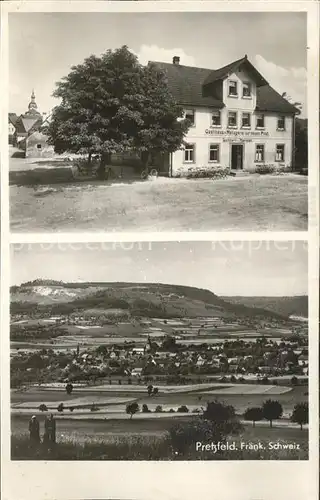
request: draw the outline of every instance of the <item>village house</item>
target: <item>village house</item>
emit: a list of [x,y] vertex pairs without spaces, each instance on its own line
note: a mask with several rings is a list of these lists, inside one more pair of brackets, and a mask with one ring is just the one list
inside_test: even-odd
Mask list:
[[165,71],[170,91],[185,111],[184,116],[192,123],[181,149],[171,154],[163,155],[155,160],[160,171],[172,177],[185,175],[192,169],[219,167],[227,167],[236,173],[244,171],[256,171],[257,167],[266,164],[291,169],[294,165],[294,118],[300,111],[274,90],[245,56],[217,70],[180,65],[180,58],[175,56],[172,63],[152,62],[159,69]]

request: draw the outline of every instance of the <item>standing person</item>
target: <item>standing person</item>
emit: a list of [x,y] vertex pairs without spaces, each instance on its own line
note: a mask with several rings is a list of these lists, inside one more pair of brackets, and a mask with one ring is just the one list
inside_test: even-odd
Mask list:
[[46,446],[52,447],[53,445],[56,441],[56,423],[52,413],[45,419],[45,424],[44,443],[48,445]]
[[32,446],[34,446],[40,443],[40,427],[39,422],[36,416],[34,415],[30,418],[29,424],[29,428],[30,442]]

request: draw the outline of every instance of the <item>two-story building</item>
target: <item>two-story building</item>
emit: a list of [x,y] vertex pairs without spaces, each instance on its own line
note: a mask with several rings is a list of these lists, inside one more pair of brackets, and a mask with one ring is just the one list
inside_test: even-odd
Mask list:
[[254,171],[258,165],[270,164],[288,167],[293,167],[294,137],[294,120],[298,110],[272,88],[264,78],[249,61],[246,56],[222,68],[215,70],[180,65],[180,57],[175,56],[172,63],[152,62],[166,73],[168,85],[172,94],[185,110],[185,115],[192,123],[181,149],[170,155],[164,155],[159,166],[161,171],[166,172],[171,176],[185,175],[191,168],[207,168],[213,165],[230,168],[235,171],[240,170]]

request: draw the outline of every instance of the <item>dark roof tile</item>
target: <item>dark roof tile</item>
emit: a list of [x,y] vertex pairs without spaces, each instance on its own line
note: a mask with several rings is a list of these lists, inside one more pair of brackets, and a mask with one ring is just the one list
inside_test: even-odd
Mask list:
[[297,109],[272,88],[248,60],[245,57],[217,70],[208,69],[161,62],[151,61],[150,64],[154,64],[158,68],[166,73],[169,88],[174,98],[182,105],[222,108],[224,104],[221,100],[215,97],[203,97],[203,85],[225,78],[230,72],[244,63],[249,64],[260,84],[257,88],[257,102],[256,109],[262,111],[288,113],[300,113]]

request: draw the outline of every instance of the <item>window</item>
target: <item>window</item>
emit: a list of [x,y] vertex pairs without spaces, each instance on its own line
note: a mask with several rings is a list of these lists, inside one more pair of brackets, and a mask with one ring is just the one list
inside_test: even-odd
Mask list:
[[228,127],[236,127],[237,125],[237,112],[231,112],[231,110],[228,114]]
[[250,98],[251,96],[251,83],[247,82],[243,82],[242,92],[242,96],[246,98]]
[[221,126],[221,115],[220,110],[216,110],[212,112],[212,126]]
[[228,84],[228,92],[229,96],[233,96],[237,97],[238,96],[237,83],[236,81],[229,81]]
[[220,151],[220,147],[219,144],[210,144],[209,149],[209,161],[212,162],[219,162]]
[[255,161],[258,162],[263,162],[264,160],[264,145],[262,144],[257,144],[256,146]]
[[195,160],[195,145],[193,144],[187,144],[185,145],[184,158],[184,162],[189,163],[193,163]]
[[242,113],[242,128],[251,128],[251,117],[250,113]]
[[285,130],[285,116],[279,116],[277,122],[277,130]]
[[41,149],[42,147],[42,145],[41,144],[37,144],[37,149]]
[[185,119],[189,120],[190,121],[192,126],[196,125],[195,124],[195,110],[191,109],[189,109],[185,111]]
[[277,144],[276,147],[276,161],[284,161],[285,157],[285,145],[283,144]]
[[257,114],[256,128],[264,128],[265,126],[265,121],[264,116],[263,114],[259,114],[258,116]]

